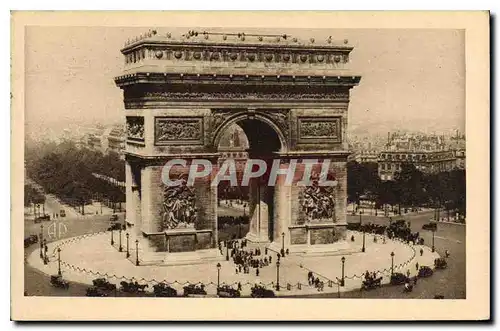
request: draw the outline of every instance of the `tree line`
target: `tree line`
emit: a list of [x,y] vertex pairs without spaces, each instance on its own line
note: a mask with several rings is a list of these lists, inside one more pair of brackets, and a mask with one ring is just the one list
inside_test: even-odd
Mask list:
[[423,207],[436,208],[446,211],[447,216],[456,212],[463,216],[465,215],[466,201],[466,185],[465,170],[459,169],[436,173],[424,173],[416,168],[414,164],[408,163],[403,163],[400,171],[396,173],[394,181],[382,181],[378,175],[378,163],[359,163],[351,160],[347,165],[348,182],[347,187],[348,202],[359,205],[362,197],[375,203],[375,207],[379,209],[386,205],[397,206],[398,213],[401,214],[401,208]]
[[97,173],[111,177],[121,181],[125,181],[125,164],[118,154],[112,152],[105,155],[99,152],[84,148],[78,148],[72,141],[65,141],[59,144],[52,142],[27,146],[25,150],[25,163],[27,176],[42,186],[45,192],[55,195],[69,205],[81,207],[82,215],[84,211],[84,206],[97,196],[102,200],[107,199],[113,202],[125,201],[125,195],[122,189],[102,179],[97,178],[91,173]]

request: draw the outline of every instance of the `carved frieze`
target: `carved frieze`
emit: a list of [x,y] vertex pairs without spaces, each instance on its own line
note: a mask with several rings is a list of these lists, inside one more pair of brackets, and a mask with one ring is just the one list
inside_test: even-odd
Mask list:
[[298,119],[299,142],[306,142],[309,140],[317,141],[320,140],[324,140],[336,142],[341,142],[341,117],[303,117]]
[[127,116],[126,119],[126,134],[127,140],[130,140],[143,142],[144,140],[144,118],[139,116]]
[[242,92],[180,92],[158,91],[149,91],[144,93],[143,97],[141,99],[145,101],[158,101],[181,100],[199,99],[208,100],[238,99],[239,100],[347,100],[349,97],[349,91],[342,91],[327,93],[309,93],[305,92],[301,93],[289,93],[285,92],[281,93],[260,93],[250,92],[246,93]]
[[184,143],[191,144],[199,144],[203,143],[203,119],[200,117],[155,117],[155,145],[180,144]]
[[[195,228],[196,214],[195,195],[192,187],[186,185],[186,177],[181,175],[177,179],[182,181],[182,184],[178,186],[165,186],[164,188],[162,218],[163,230],[176,229],[191,228]],[[171,178],[172,181],[177,180]]]

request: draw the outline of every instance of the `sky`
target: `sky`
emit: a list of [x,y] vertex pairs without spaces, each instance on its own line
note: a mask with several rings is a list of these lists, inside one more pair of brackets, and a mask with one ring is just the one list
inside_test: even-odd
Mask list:
[[[349,107],[348,130],[357,135],[374,134],[384,134],[397,129],[428,132],[447,132],[457,129],[465,132],[465,65],[464,30],[396,29],[244,29],[223,29],[228,32],[267,33],[284,33],[306,40],[312,37],[318,40],[325,40],[330,35],[335,40],[347,39],[354,48],[350,56],[350,69],[363,77],[360,84],[351,91],[351,99]],[[26,27],[25,51],[26,85],[26,99],[25,117],[27,133],[51,130],[58,133],[72,124],[83,125],[118,123],[124,120],[122,92],[114,83],[113,78],[120,75],[124,62],[120,50],[127,39],[134,37],[155,28],[161,33],[172,32],[173,36],[182,34],[188,30],[164,27],[125,28],[111,27]],[[208,31],[220,31],[221,29],[204,27]]]

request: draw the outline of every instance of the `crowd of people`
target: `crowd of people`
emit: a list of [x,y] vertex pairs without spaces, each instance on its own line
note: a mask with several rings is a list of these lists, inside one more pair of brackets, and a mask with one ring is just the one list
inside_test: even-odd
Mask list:
[[318,292],[322,292],[324,289],[324,282],[320,280],[320,278],[319,277],[315,277],[312,271],[309,271],[307,276],[308,278],[308,282],[309,286],[314,286],[317,290]]

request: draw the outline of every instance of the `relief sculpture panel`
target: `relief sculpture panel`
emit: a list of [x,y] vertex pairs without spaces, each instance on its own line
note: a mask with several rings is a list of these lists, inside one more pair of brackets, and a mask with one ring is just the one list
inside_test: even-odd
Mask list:
[[163,230],[176,229],[183,229],[190,228],[194,229],[195,225],[196,217],[195,195],[193,191],[193,187],[187,186],[185,178],[178,178],[184,182],[178,186],[165,186],[164,191],[162,217]]
[[298,118],[298,125],[299,141],[302,142],[326,141],[331,142],[341,142],[341,117],[311,118]]
[[320,186],[318,183],[319,176],[316,176],[316,178],[312,180],[312,185],[305,187],[299,198],[299,204],[306,223],[331,223],[336,221],[335,208],[335,186]]
[[203,118],[201,117],[186,118],[170,117],[155,117],[155,145],[182,144],[184,143],[189,144],[203,144]]
[[144,118],[139,116],[127,116],[126,119],[126,135],[128,140],[138,141],[143,142],[144,140]]

